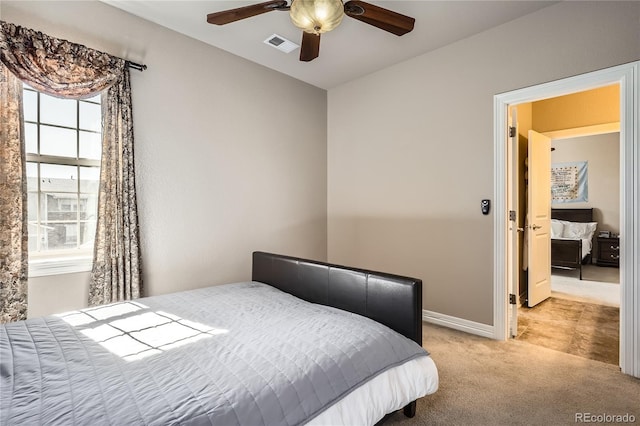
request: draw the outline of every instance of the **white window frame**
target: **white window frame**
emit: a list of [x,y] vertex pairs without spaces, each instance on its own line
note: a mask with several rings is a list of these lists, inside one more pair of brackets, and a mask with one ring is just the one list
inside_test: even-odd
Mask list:
[[[29,277],[39,277],[62,274],[89,272],[93,265],[93,248],[87,249],[49,250],[45,252],[29,251]],[[93,159],[64,157],[31,153],[25,153],[25,161],[31,163],[44,164],[65,165],[79,167],[101,167],[101,160]],[[23,90],[38,93],[38,118],[34,121],[25,119],[25,124],[35,124],[38,128],[41,124],[49,126],[49,123],[40,123],[40,99],[41,92],[25,85]],[[52,126],[74,130],[79,133],[80,127],[79,116],[75,127],[59,126]],[[79,135],[76,142],[76,153],[80,153]],[[40,153],[40,133],[38,129],[37,142]],[[38,182],[38,199],[40,199],[40,182]],[[76,111],[77,115],[81,106],[77,105]],[[79,186],[76,194],[80,194]],[[75,101],[79,103],[80,99]],[[40,217],[37,222],[40,223]]]

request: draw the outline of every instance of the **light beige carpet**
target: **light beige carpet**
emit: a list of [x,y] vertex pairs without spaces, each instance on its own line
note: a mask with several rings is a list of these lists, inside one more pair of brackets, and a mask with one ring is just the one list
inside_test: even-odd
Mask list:
[[610,306],[620,306],[620,284],[619,269],[611,267],[600,267],[593,265],[583,265],[583,280],[579,280],[576,271],[552,268],[551,273],[551,285],[552,295],[575,300],[603,304]]
[[578,413],[618,415],[634,415],[636,424],[640,423],[640,380],[620,373],[618,368],[612,365],[579,357],[516,340],[506,342],[493,340],[426,323],[423,326],[424,347],[430,351],[439,371],[440,387],[436,393],[419,400],[416,417],[408,419],[399,411],[386,420],[384,424],[428,425],[574,425]]

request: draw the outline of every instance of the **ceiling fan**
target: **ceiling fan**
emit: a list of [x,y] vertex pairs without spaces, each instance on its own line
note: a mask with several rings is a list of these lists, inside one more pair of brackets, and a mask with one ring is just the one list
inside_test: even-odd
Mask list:
[[345,14],[353,18],[394,34],[401,36],[413,30],[415,19],[363,1],[351,0],[343,4],[342,0],[290,0],[274,0],[243,7],[207,14],[207,22],[212,24],[223,25],[272,11],[289,11],[292,23],[303,30],[303,35],[300,52],[300,60],[307,62],[319,57],[320,35],[337,27]]

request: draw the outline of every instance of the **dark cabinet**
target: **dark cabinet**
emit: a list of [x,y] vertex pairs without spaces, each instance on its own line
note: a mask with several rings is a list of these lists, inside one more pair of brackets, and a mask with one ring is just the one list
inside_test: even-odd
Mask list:
[[597,264],[600,266],[610,266],[619,267],[620,249],[619,238],[615,237],[597,237]]

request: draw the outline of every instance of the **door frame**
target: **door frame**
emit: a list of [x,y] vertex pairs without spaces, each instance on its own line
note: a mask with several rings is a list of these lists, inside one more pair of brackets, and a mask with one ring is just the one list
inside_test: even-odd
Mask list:
[[509,230],[507,199],[508,169],[507,144],[509,139],[507,117],[509,106],[541,100],[593,89],[613,84],[620,84],[620,194],[621,212],[620,231],[621,237],[620,287],[621,300],[620,307],[620,366],[623,373],[640,377],[640,224],[632,219],[640,216],[640,155],[639,132],[637,118],[640,113],[640,60],[630,63],[499,94],[494,96],[494,192],[495,196],[494,237],[494,339],[508,340],[509,283],[507,257],[507,238]]

